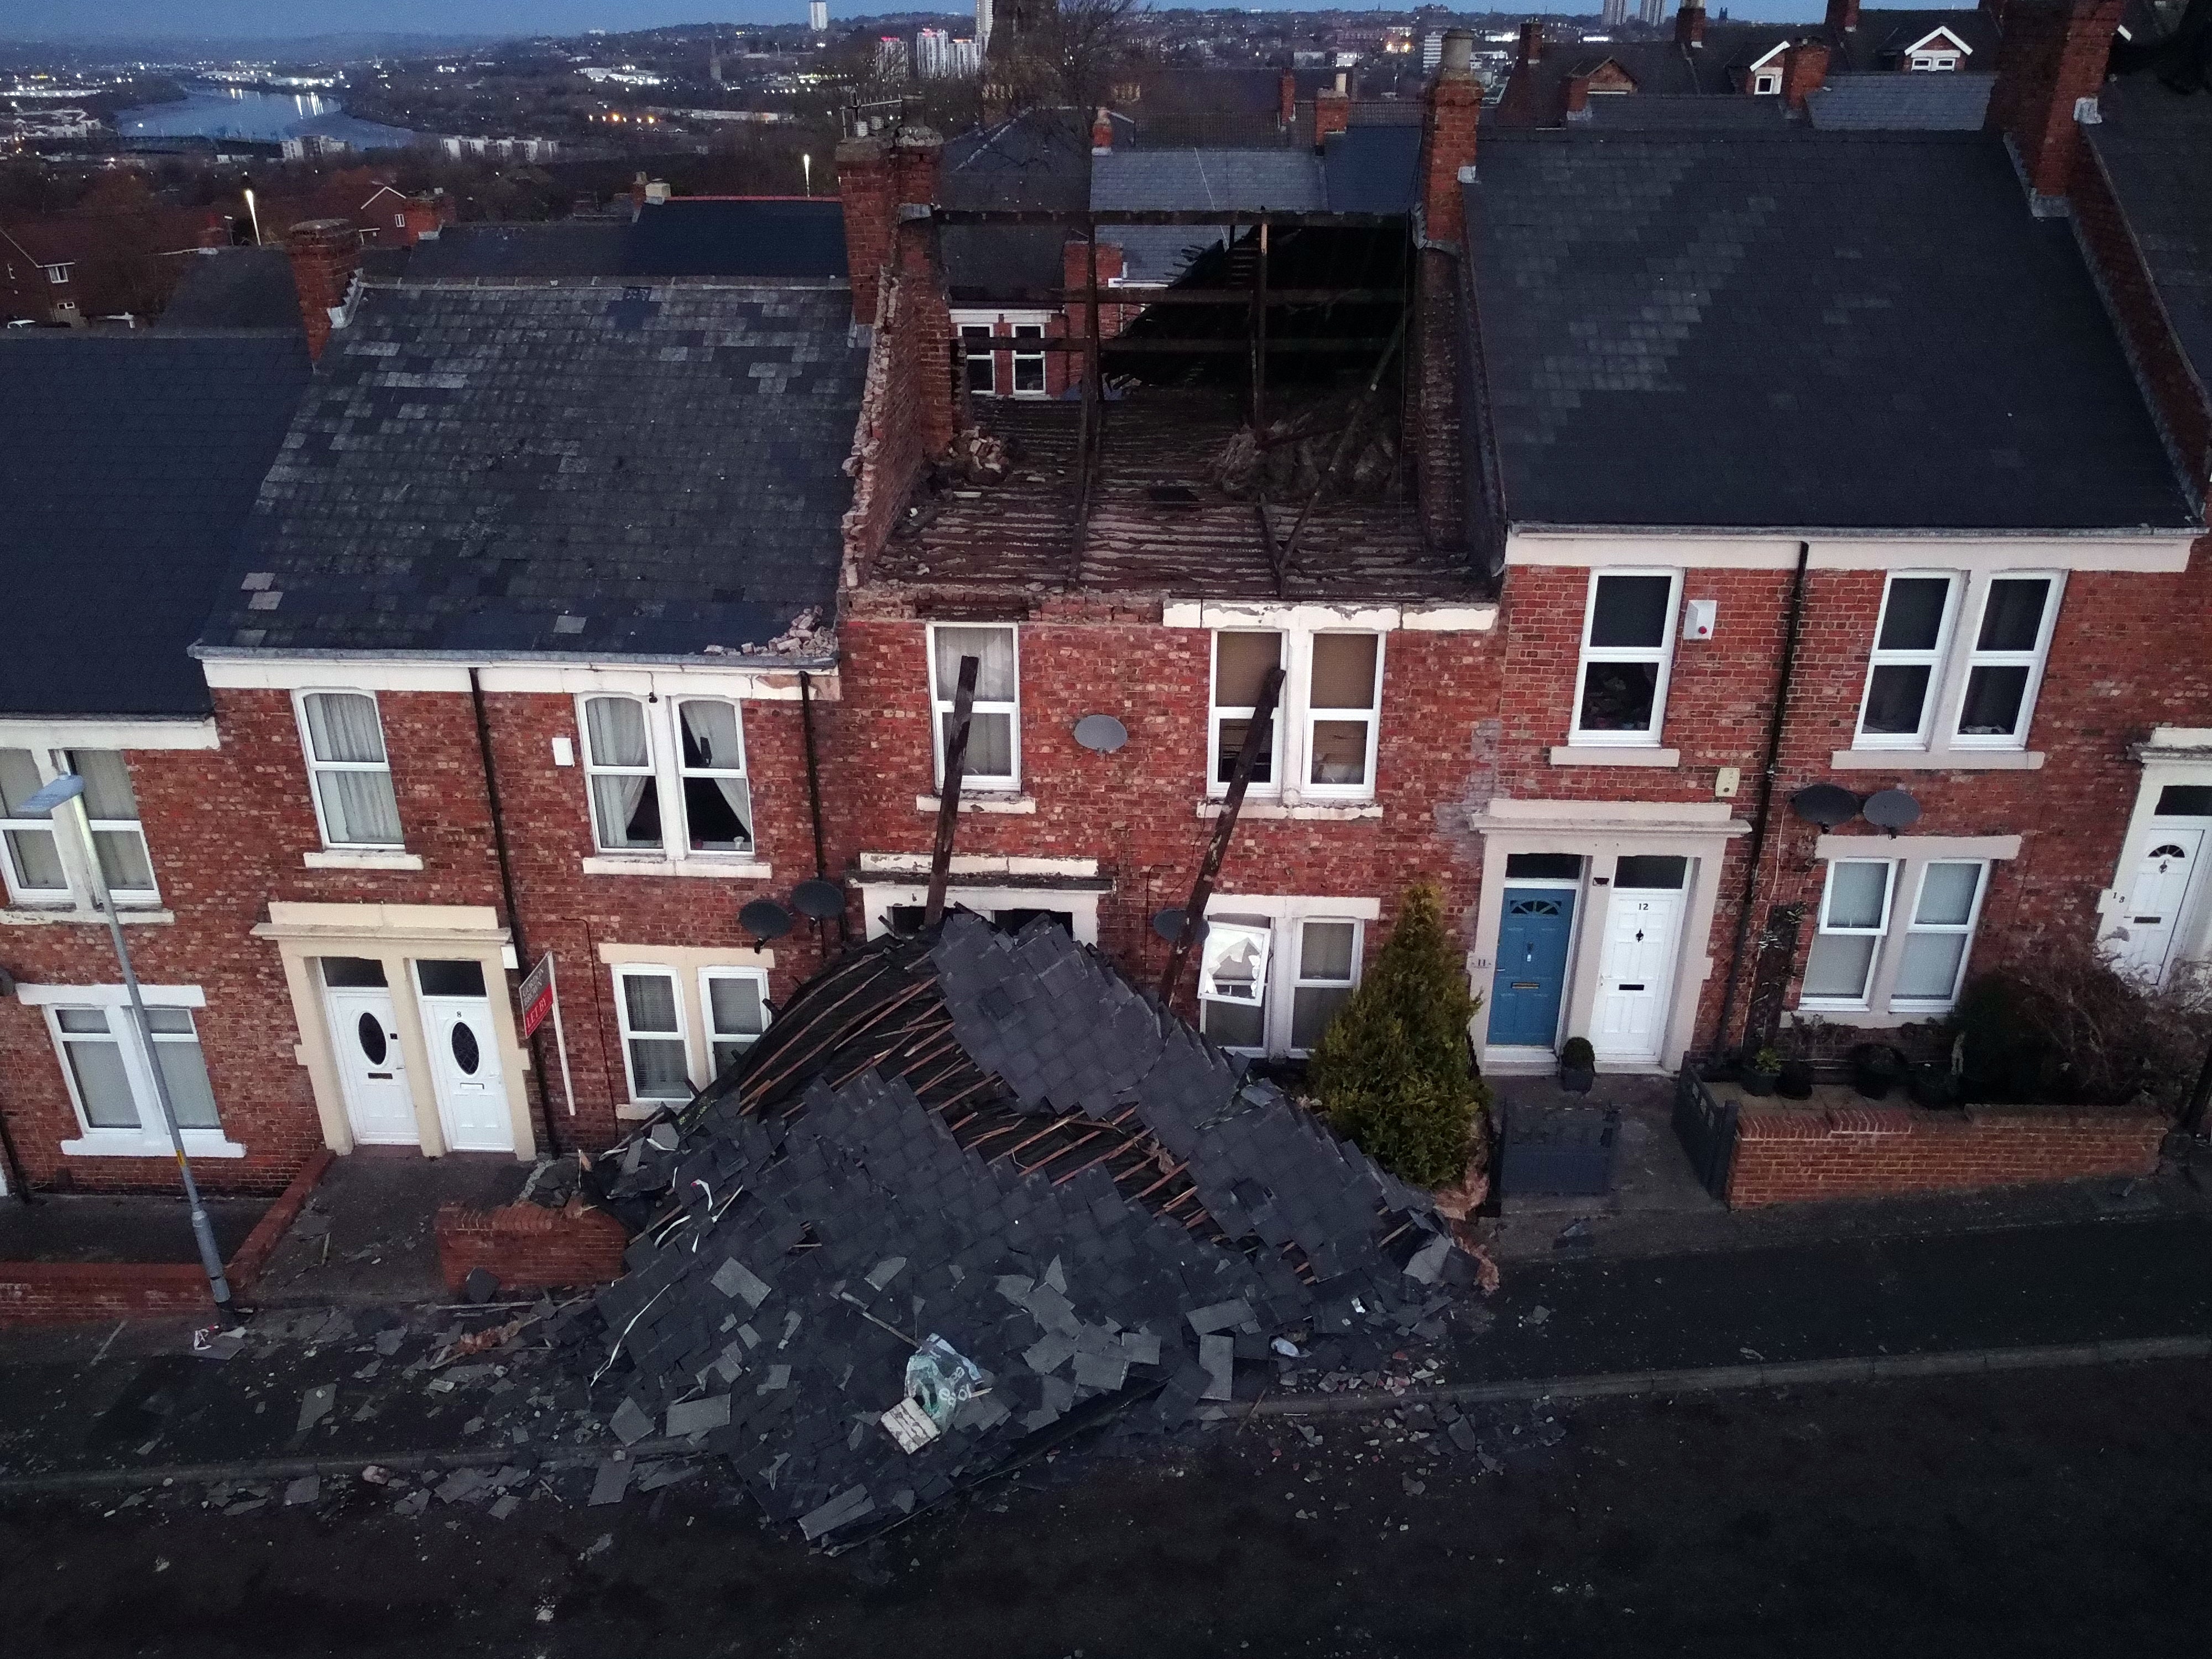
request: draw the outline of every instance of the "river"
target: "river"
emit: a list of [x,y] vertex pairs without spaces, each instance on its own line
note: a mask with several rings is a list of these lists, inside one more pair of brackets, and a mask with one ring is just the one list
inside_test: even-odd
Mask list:
[[271,93],[224,87],[194,86],[183,101],[124,110],[116,116],[119,135],[130,138],[198,137],[276,143],[286,138],[315,137],[338,141],[360,149],[405,147],[418,141],[418,136],[406,130],[362,120],[345,114],[341,103],[315,93]]

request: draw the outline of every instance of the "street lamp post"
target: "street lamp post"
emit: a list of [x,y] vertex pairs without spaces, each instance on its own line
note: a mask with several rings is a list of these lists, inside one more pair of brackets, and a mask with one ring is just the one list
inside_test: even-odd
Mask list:
[[106,917],[125,986],[142,1057],[152,1083],[179,1169],[196,1243],[218,1310],[228,1310],[233,1297],[211,1224],[191,1171],[167,1082],[161,1067],[140,987],[130,957],[125,936],[102,872],[83,799],[84,781],[76,774],[64,774],[38,790],[20,809],[27,818],[59,812],[74,825],[74,838],[84,860],[94,905]]

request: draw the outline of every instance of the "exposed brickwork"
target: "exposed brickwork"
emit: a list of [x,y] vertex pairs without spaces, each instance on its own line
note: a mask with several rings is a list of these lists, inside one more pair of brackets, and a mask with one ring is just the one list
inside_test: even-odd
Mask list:
[[2032,191],[2042,197],[2066,196],[2082,143],[2075,112],[2077,100],[2095,96],[2105,77],[2113,34],[2124,9],[2124,0],[2013,0],[2005,11],[1996,76],[1985,115],[1985,127],[2007,133],[2014,146]]
[[1348,131],[1350,124],[1352,98],[1342,84],[1343,77],[1340,76],[1338,86],[1319,91],[1313,101],[1313,145],[1316,151],[1322,150],[1330,134]]
[[837,147],[836,160],[855,321],[866,326],[878,320],[882,272],[889,261],[896,200],[889,143],[878,137],[846,139]]
[[493,1273],[502,1292],[541,1291],[608,1283],[620,1275],[628,1237],[620,1224],[604,1212],[574,1200],[559,1211],[535,1204],[517,1204],[483,1212],[453,1202],[440,1206],[434,1225],[442,1278],[448,1291],[459,1294],[469,1274],[479,1267]]
[[1445,68],[1439,69],[1425,93],[1419,170],[1423,233],[1428,240],[1457,250],[1465,240],[1465,215],[1461,170],[1475,165],[1482,91],[1470,71]]
[[1872,1107],[1827,1112],[1749,1110],[1741,1114],[1727,1200],[1732,1207],[1745,1208],[1784,1202],[1967,1190],[2077,1179],[2150,1174],[2166,1121],[2156,1114],[2076,1111],[2044,1108],[1973,1108],[1959,1114]]
[[1823,87],[1829,65],[1830,53],[1828,46],[1814,40],[1794,44],[1784,52],[1782,94],[1789,109],[1802,110],[1810,94]]
[[343,304],[360,254],[359,234],[349,220],[307,220],[292,227],[288,235],[294,277],[311,358],[319,356],[332,331],[329,311]]

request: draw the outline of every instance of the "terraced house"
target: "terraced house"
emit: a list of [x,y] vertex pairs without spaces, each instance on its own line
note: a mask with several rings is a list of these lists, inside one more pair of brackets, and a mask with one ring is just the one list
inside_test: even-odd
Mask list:
[[[2212,191],[2185,40],[2117,38],[2114,7],[2011,1],[1984,131],[1864,132],[1803,122],[1530,130],[1484,118],[1465,35],[1452,39],[1413,128],[1334,133],[1297,205],[1113,206],[1091,187],[994,206],[979,163],[945,198],[939,137],[912,128],[844,145],[842,204],[648,202],[630,225],[455,228],[403,252],[307,227],[296,240],[285,314],[176,391],[128,491],[82,486],[104,415],[21,426],[0,456],[31,534],[6,556],[63,625],[0,678],[0,791],[10,805],[64,769],[88,779],[102,861],[155,996],[155,1039],[212,1187],[273,1188],[321,1146],[513,1155],[606,1141],[727,1066],[841,939],[916,929],[940,854],[951,901],[1009,927],[1048,918],[1154,986],[1194,896],[1207,925],[1170,994],[1232,1054],[1295,1061],[1360,981],[1409,880],[1438,882],[1482,1004],[1470,1036],[1490,1070],[1542,1069],[1577,1035],[1613,1069],[1662,1071],[1794,1020],[1891,1030],[1941,1017],[1970,974],[2061,939],[2097,941],[2152,978],[2212,955],[2212,902],[2198,873],[2212,810],[2203,508],[2212,460],[2203,307]],[[169,1182],[99,920],[51,823],[9,817],[0,1085],[13,1181],[101,1188]],[[10,393],[101,384],[84,365],[189,359],[189,330],[0,343]],[[518,982],[550,956],[563,1019],[526,1035]],[[1010,350],[996,319],[1026,303],[1054,320]],[[969,726],[948,815],[961,677],[970,663]],[[71,580],[100,560],[107,603]]]

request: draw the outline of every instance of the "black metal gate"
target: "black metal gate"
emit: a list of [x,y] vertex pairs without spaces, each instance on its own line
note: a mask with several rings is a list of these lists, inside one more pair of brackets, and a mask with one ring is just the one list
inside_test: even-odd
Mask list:
[[1678,1073],[1672,1120],[1674,1132],[1688,1156],[1701,1184],[1715,1198],[1725,1200],[1735,1149],[1738,1104],[1718,1100],[1698,1077],[1695,1061],[1686,1055]]

